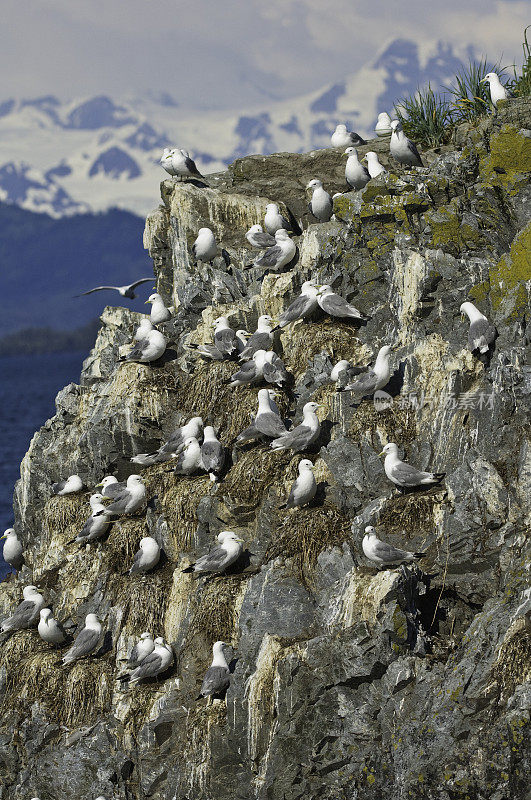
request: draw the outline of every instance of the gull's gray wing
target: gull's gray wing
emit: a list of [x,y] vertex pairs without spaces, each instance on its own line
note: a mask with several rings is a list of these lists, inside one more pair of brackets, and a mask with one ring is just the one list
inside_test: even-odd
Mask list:
[[251,358],[257,350],[263,349],[267,351],[271,343],[271,339],[268,333],[256,332],[249,338],[245,347],[240,354],[239,358],[242,362],[247,358]]
[[286,310],[279,315],[279,321],[280,321],[286,324],[292,322],[301,318],[311,311],[317,302],[315,298],[308,295],[300,295],[290,304]]
[[280,385],[288,379],[289,377],[283,362],[276,354],[272,362],[273,363],[265,362],[263,369],[263,375],[266,382]]
[[281,247],[279,245],[275,245],[267,250],[261,257],[254,262],[255,266],[266,267],[273,267],[277,264],[281,257],[283,252]]
[[12,616],[5,620],[3,624],[4,625],[8,624],[11,629],[20,629],[25,628],[32,624],[32,619],[35,615],[35,602],[30,600],[24,600],[15,610]]
[[365,316],[336,293],[319,299],[318,298],[318,303],[325,312],[332,316],[339,317],[357,316],[361,319]]
[[134,573],[139,571],[140,569],[140,564],[142,557],[142,550],[138,550],[135,554],[133,561],[133,563],[129,571],[130,573]]
[[196,571],[207,572],[219,572],[221,571],[232,562],[233,558],[228,556],[227,551],[223,548],[219,546],[214,548],[208,553],[196,561],[194,566]]
[[135,670],[131,673],[131,680],[137,681],[142,679],[156,676],[161,668],[162,658],[158,653],[154,652],[147,656]]
[[262,248],[267,248],[275,245],[276,242],[275,237],[266,232],[258,232],[253,235],[256,245]]
[[215,472],[222,469],[225,459],[225,450],[222,444],[218,442],[204,442],[201,448],[201,455],[204,468],[209,472]]
[[468,344],[469,350],[473,351],[483,346],[487,347],[493,342],[496,337],[497,331],[494,325],[493,325],[487,320],[479,319],[470,324],[468,339]]
[[419,470],[412,466],[404,462],[399,462],[390,469],[393,477],[401,486],[408,487],[418,486],[423,479],[430,477],[431,473]]
[[166,460],[172,456],[172,454],[180,452],[184,444],[184,437],[180,429],[168,439],[166,443],[161,446],[158,451],[158,457],[162,460]]
[[415,157],[418,161],[418,166],[424,166],[421,157],[415,144],[415,143],[408,139],[407,140],[407,145],[409,150]]
[[128,288],[133,289],[142,284],[148,282],[155,282],[155,277],[150,277],[152,278],[143,278],[134,282],[134,283],[130,284]]
[[76,295],[77,297],[91,294],[92,293],[103,290],[114,290],[118,291],[119,287],[113,286],[99,286],[92,289],[82,293],[78,295]]
[[360,376],[356,381],[344,387],[344,391],[353,391],[357,394],[364,396],[364,395],[373,393],[378,382],[378,377],[372,368],[370,371],[365,374]]
[[131,495],[129,491],[125,489],[117,495],[113,502],[107,507],[107,512],[111,514],[123,514],[125,511],[127,505],[131,499]]
[[122,482],[110,484],[103,490],[103,496],[114,499],[124,491],[126,487],[126,484]]
[[225,354],[220,351],[215,345],[204,344],[197,347],[197,352],[205,358],[208,358],[215,361],[219,361],[224,360]]
[[[291,431],[287,432],[276,440],[276,441],[281,443],[283,449],[290,448],[297,452],[305,449],[311,442],[315,433],[307,426],[300,424]],[[277,442],[273,442],[274,445]]]
[[67,481],[62,481],[52,484],[52,491],[56,494],[57,494],[65,488],[66,482]]
[[220,694],[226,691],[230,684],[230,674],[225,667],[211,666],[205,674],[201,687],[200,694],[206,697],[212,695]]
[[64,657],[71,661],[88,655],[93,652],[97,645],[101,634],[97,631],[89,628],[84,628],[79,634],[71,648],[67,652]]
[[241,443],[249,441],[261,437],[261,432],[253,425],[249,426],[236,437],[236,443]]
[[277,438],[287,433],[286,427],[280,417],[272,412],[268,412],[266,413],[257,415],[255,420],[253,426],[258,432],[272,438]]
[[149,345],[149,341],[146,339],[139,339],[136,343],[132,350],[126,355],[126,360],[135,360],[142,357],[143,354]]
[[410,554],[409,552],[395,547],[388,543],[378,540],[377,543],[373,544],[374,555],[376,556],[386,563],[394,563],[408,557]]
[[255,362],[251,360],[247,362],[242,365],[238,372],[234,373],[231,377],[231,381],[240,381],[246,383],[252,382],[256,378],[257,370]]
[[214,344],[219,351],[223,353],[230,354],[236,350],[236,341],[235,332],[231,328],[227,329],[224,329],[214,334]]

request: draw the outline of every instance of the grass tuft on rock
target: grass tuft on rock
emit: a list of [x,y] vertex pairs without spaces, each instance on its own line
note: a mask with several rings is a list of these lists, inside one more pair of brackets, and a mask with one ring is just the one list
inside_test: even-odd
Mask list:
[[166,568],[160,569],[145,577],[139,575],[127,576],[114,576],[109,586],[114,601],[122,610],[122,624],[134,634],[139,635],[144,631],[151,631],[155,636],[164,634],[164,619],[169,585],[171,581],[172,566],[168,564]]
[[435,506],[441,504],[441,493],[445,489],[440,487],[434,487],[429,494],[424,492],[406,494],[392,497],[388,500],[383,508],[378,521],[378,525],[382,525],[389,533],[406,534],[410,539],[413,533],[422,533],[425,537],[434,527],[434,512]]
[[191,619],[187,637],[188,642],[198,636],[209,649],[215,641],[222,640],[228,643],[233,643],[237,628],[238,614],[237,601],[242,589],[242,581],[247,580],[248,576],[242,575],[233,575],[229,576],[219,576],[207,579],[197,596],[197,603]]
[[415,440],[418,434],[417,429],[417,417],[413,408],[402,409],[395,405],[391,408],[383,410],[377,410],[374,406],[372,399],[364,399],[353,411],[353,415],[349,426],[348,435],[357,441],[364,437],[369,439],[371,445],[377,452],[381,451],[382,441],[395,441],[402,447]]
[[42,519],[43,525],[50,537],[60,534],[65,541],[73,539],[80,531],[85,521],[90,515],[90,507],[88,501],[88,495],[84,493],[61,496],[53,496],[46,502],[42,511]]
[[164,516],[167,522],[171,540],[171,545],[175,555],[180,552],[188,550],[192,547],[194,535],[198,526],[197,511],[200,500],[211,492],[213,485],[208,476],[187,478],[177,476],[173,476],[174,485],[169,486],[160,498]]
[[528,682],[531,678],[531,634],[523,619],[515,624],[515,629],[512,635],[501,645],[496,663],[493,668],[493,675],[497,683],[501,702],[506,703],[513,694],[517,686]]
[[[244,506],[248,510],[254,509],[258,507],[270,486],[277,485],[283,489],[286,473],[292,462],[298,464],[302,456],[298,454],[293,454],[289,451],[273,451],[268,444],[263,446],[253,447],[241,455],[238,461],[231,469],[222,485],[221,492],[224,498],[230,498],[233,505]],[[296,471],[292,471],[295,478]]]
[[357,327],[334,319],[327,318],[310,324],[297,324],[283,333],[281,338],[284,362],[288,370],[298,377],[304,374],[313,358],[322,352],[327,352],[333,360],[347,359],[356,363],[357,353],[361,347],[357,337]]

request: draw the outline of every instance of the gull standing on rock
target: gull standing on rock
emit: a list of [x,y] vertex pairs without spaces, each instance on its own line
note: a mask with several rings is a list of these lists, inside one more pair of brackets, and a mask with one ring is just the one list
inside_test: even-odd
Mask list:
[[389,544],[378,539],[373,526],[367,526],[365,529],[365,535],[362,541],[362,548],[365,556],[379,566],[388,566],[388,565],[414,561],[423,557],[426,554],[422,552],[415,553],[397,548]]
[[315,279],[303,282],[301,289],[301,294],[289,305],[287,309],[280,314],[278,318],[278,327],[282,328],[293,322],[305,318],[313,313],[318,305],[318,296],[319,288],[317,288]]
[[2,552],[4,561],[14,568],[18,572],[22,567],[24,562],[22,545],[14,529],[12,528],[7,528],[0,539],[5,539]]
[[55,646],[62,644],[66,639],[66,634],[62,626],[53,617],[51,609],[47,608],[43,608],[40,612],[40,620],[37,627],[38,633],[42,640]]
[[379,161],[378,156],[374,151],[370,151],[366,153],[364,158],[367,162],[368,173],[369,173],[371,179],[379,176],[386,173],[387,171],[383,165]]
[[157,541],[151,536],[141,538],[139,545],[139,549],[136,553],[131,567],[128,571],[129,575],[137,573],[142,574],[146,574],[155,567],[159,563],[160,557],[161,549]]
[[137,667],[143,660],[153,652],[155,646],[152,634],[148,632],[145,632],[141,634],[140,638],[133,648],[127,660],[130,667],[133,668]]
[[291,230],[291,224],[280,212],[278,204],[271,203],[266,205],[266,211],[264,219],[264,224],[266,231],[273,236],[279,229]]
[[77,636],[72,646],[63,657],[63,664],[67,665],[81,658],[83,658],[91,654],[96,650],[102,631],[102,627],[96,615],[90,612],[86,617],[85,622],[85,626]]
[[174,658],[173,650],[169,645],[165,643],[163,637],[157,637],[154,641],[154,647],[151,653],[147,655],[130,675],[120,676],[121,680],[129,680],[130,684],[135,684],[144,679],[155,677],[163,673],[173,664]]
[[201,447],[198,441],[195,437],[190,437],[184,441],[184,447],[180,453],[175,456],[175,465],[171,471],[175,474],[189,476],[196,472],[202,468],[201,451]]
[[264,254],[254,262],[254,266],[266,268],[272,271],[277,272],[292,261],[296,253],[296,245],[285,229],[279,229],[275,234],[276,245],[266,250]]
[[205,263],[212,263],[217,254],[217,245],[215,237],[211,229],[203,227],[199,229],[197,237],[191,248],[193,256],[196,260]]
[[205,180],[204,176],[199,171],[194,161],[190,157],[187,151],[178,149],[173,149],[171,152],[171,164],[174,176],[179,176],[180,179],[197,177],[203,180]]
[[308,459],[304,459],[300,461],[298,468],[299,475],[293,484],[288,498],[285,504],[281,505],[280,508],[284,508],[291,509],[297,507],[301,507],[311,502],[315,496],[317,489],[317,484],[313,474],[314,464]]
[[177,174],[173,166],[172,160],[172,156],[174,151],[172,148],[165,148],[163,153],[160,159],[160,163],[163,168],[171,177],[175,177]]
[[220,316],[214,320],[214,346],[222,353],[230,356],[236,352],[238,347],[234,330],[229,326],[228,319],[224,316]]
[[331,219],[333,212],[333,202],[330,194],[324,190],[322,182],[317,179],[312,179],[307,185],[306,189],[312,189],[312,197],[308,207],[312,215],[321,222],[327,222]]
[[201,448],[201,459],[203,468],[209,473],[210,480],[214,482],[219,480],[219,475],[223,468],[225,461],[225,449],[222,444],[218,439],[212,426],[206,426],[204,429],[204,439]]
[[227,568],[237,561],[243,551],[243,540],[232,531],[221,531],[216,538],[219,544],[210,551],[188,567],[181,571],[188,573],[220,573],[225,572]]
[[281,358],[273,351],[268,351],[265,356],[265,361],[263,365],[263,374],[264,380],[268,383],[274,384],[282,388],[283,384],[289,380],[289,375]]
[[264,249],[273,246],[275,242],[274,236],[269,233],[265,232],[260,224],[255,224],[249,229],[245,235],[248,242],[254,247],[258,249]]
[[52,490],[53,494],[62,496],[65,495],[80,492],[83,488],[83,483],[81,479],[78,475],[72,475],[67,478],[67,480],[52,484]]
[[496,327],[490,323],[486,316],[479,311],[473,303],[469,302],[464,302],[460,307],[461,313],[468,316],[470,323],[468,338],[468,347],[471,352],[478,350],[482,354],[487,353],[491,345],[495,341],[497,334]]
[[340,296],[334,292],[329,285],[321,285],[317,295],[317,302],[323,311],[333,317],[355,319],[361,321],[365,321],[369,319],[368,317],[359,311]]
[[398,163],[408,166],[424,167],[424,166],[415,143],[408,138],[403,131],[402,123],[398,120],[392,120],[391,125],[392,133],[390,141],[390,154]]
[[384,137],[392,135],[391,118],[387,112],[379,113],[377,122],[375,126],[375,131],[378,137]]
[[331,137],[331,143],[333,147],[347,147],[353,145],[360,146],[368,143],[360,136],[357,133],[348,131],[345,124],[338,124],[334,132]]
[[44,607],[45,601],[36,586],[30,585],[23,588],[23,600],[16,608],[12,616],[8,618],[3,622],[1,630],[4,632],[27,629],[33,627],[37,622],[40,615],[40,610]]
[[352,383],[348,384],[338,391],[352,391],[361,398],[370,395],[382,388],[389,382],[390,374],[389,358],[391,350],[390,346],[384,345],[379,351],[373,368],[360,376]]
[[232,375],[229,384],[230,387],[234,387],[253,383],[259,381],[263,376],[263,371],[266,355],[266,350],[260,349],[255,352],[251,360],[241,365],[240,370]]
[[90,497],[91,515],[86,521],[82,529],[76,537],[67,544],[77,543],[82,545],[101,538],[105,533],[111,521],[108,514],[107,507],[103,505],[103,495],[99,493],[95,493]]
[[350,187],[357,190],[363,189],[370,179],[369,173],[367,169],[359,160],[356,148],[352,147],[348,147],[344,152],[348,157],[345,168],[345,180]]
[[223,695],[229,687],[230,683],[230,674],[228,665],[223,650],[228,645],[222,641],[217,641],[213,646],[213,660],[204,677],[199,695],[196,700],[206,697],[210,703],[214,697]]
[[385,455],[384,469],[388,479],[400,488],[408,489],[423,486],[432,486],[441,482],[446,473],[434,473],[419,470],[400,460],[398,456],[398,446],[394,443],[388,443],[383,449],[379,456]]
[[145,302],[147,304],[151,304],[152,306],[150,314],[150,320],[153,326],[155,326],[171,319],[171,312],[164,304],[161,295],[157,293],[153,293]]
[[284,450],[291,449],[295,452],[300,452],[305,450],[316,440],[319,435],[320,429],[320,422],[315,412],[322,405],[312,402],[306,403],[303,409],[303,418],[302,423],[297,426],[292,430],[285,433],[271,443],[271,448],[275,450]]
[[95,488],[101,488],[101,495],[105,498],[114,498],[126,488],[126,482],[118,482],[115,476],[105,476],[99,484],[97,484]]
[[258,393],[258,411],[252,424],[241,433],[239,435],[236,440],[236,445],[253,439],[264,437],[275,439],[288,432],[285,425],[279,415],[272,407],[272,399],[268,389],[261,389]]
[[257,350],[261,349],[268,350],[273,341],[272,324],[272,317],[267,315],[262,315],[258,318],[256,331],[251,335],[239,356],[239,360],[242,361],[252,357]]
[[509,89],[508,89],[502,85],[498,75],[494,72],[490,72],[480,81],[481,83],[485,82],[489,84],[491,101],[495,108],[499,100],[505,100],[513,96]]
[[126,487],[121,493],[117,495],[112,503],[104,509],[107,515],[115,515],[117,516],[135,513],[140,507],[144,505],[146,498],[146,488],[140,475],[129,475],[126,483]]
[[[120,361],[125,362],[151,363],[160,359],[166,350],[167,342],[165,336],[151,325],[150,321],[146,319],[143,323],[142,333],[138,334],[144,338],[139,338],[131,351],[125,356],[120,357]],[[148,324],[152,326],[148,330]]]

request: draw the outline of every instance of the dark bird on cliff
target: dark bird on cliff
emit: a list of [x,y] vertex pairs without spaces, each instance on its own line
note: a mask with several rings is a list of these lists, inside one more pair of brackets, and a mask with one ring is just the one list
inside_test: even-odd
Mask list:
[[221,531],[216,538],[219,544],[210,551],[188,567],[181,571],[187,573],[223,573],[230,566],[237,561],[243,551],[243,541],[232,531]]
[[403,130],[402,123],[398,120],[392,120],[391,125],[392,133],[390,141],[390,154],[398,163],[408,166],[424,167],[423,162],[416,146],[405,134]]
[[78,475],[71,475],[64,481],[62,481],[52,484],[52,492],[56,495],[65,495],[81,491],[83,487],[83,483],[81,479]]
[[365,529],[365,535],[362,541],[362,548],[365,556],[379,566],[387,566],[393,564],[399,564],[405,562],[410,562],[421,558],[426,554],[422,552],[416,553],[400,549],[378,539],[373,526],[367,526]]
[[4,561],[14,568],[17,572],[20,570],[24,563],[23,552],[23,547],[14,529],[9,527],[0,538],[1,539],[5,539],[2,552]]
[[132,566],[129,570],[129,574],[146,574],[156,567],[160,559],[161,548],[155,539],[150,536],[141,538],[139,545],[139,549],[135,554]]
[[351,305],[339,295],[335,293],[329,285],[321,285],[317,295],[317,301],[322,310],[331,316],[345,319],[353,319],[361,321],[367,321],[368,317]]
[[490,323],[486,316],[479,311],[473,303],[469,302],[464,302],[460,307],[461,313],[468,316],[470,323],[468,338],[468,347],[471,352],[478,350],[481,354],[487,353],[490,347],[495,341],[497,334],[496,327]]
[[446,473],[435,473],[419,470],[400,460],[398,456],[398,446],[394,443],[387,443],[379,455],[385,455],[384,469],[387,476],[392,482],[400,488],[406,489],[421,486],[431,486],[440,483],[443,479]]
[[348,131],[345,124],[338,124],[334,132],[331,137],[331,143],[333,147],[348,147],[352,145],[359,146],[367,144],[366,140],[365,140],[355,132]]
[[304,282],[301,288],[301,293],[278,317],[278,328],[282,328],[295,321],[306,318],[317,308],[318,304],[317,296],[319,291],[316,285],[316,280],[312,279]]
[[389,355],[390,357],[391,347],[384,345],[379,351],[373,368],[369,369],[366,373],[358,376],[353,382],[346,385],[337,391],[351,391],[360,398],[370,395],[382,388],[389,382],[390,376]]
[[102,631],[102,627],[96,615],[92,613],[86,615],[85,626],[80,632],[76,638],[72,646],[63,657],[63,664],[68,664],[92,654],[96,650]]
[[16,608],[12,616],[6,619],[2,624],[2,632],[21,630],[33,627],[37,622],[40,615],[40,610],[44,607],[45,601],[36,586],[30,585],[23,588],[23,600]]
[[204,429],[204,439],[201,448],[201,459],[203,468],[209,473],[210,480],[214,482],[217,481],[225,463],[225,449],[222,444],[218,439],[212,426],[206,426]]
[[320,430],[320,422],[316,414],[316,410],[323,406],[312,401],[304,405],[303,410],[303,419],[301,423],[292,430],[284,433],[278,438],[271,443],[271,448],[275,450],[286,450],[290,449],[297,453],[306,450],[318,437]]
[[211,665],[205,674],[199,694],[196,700],[207,697],[209,702],[215,697],[222,696],[227,690],[230,684],[230,676],[229,667],[226,660],[223,649],[227,644],[222,641],[217,641],[213,646],[213,659]]
[[311,214],[317,219],[322,222],[328,222],[331,218],[333,214],[333,203],[331,195],[324,189],[321,181],[317,179],[312,179],[307,185],[306,189],[312,189],[312,197],[308,207]]
[[98,291],[105,290],[115,290],[123,297],[130,299],[135,299],[137,295],[134,290],[138,286],[147,282],[154,282],[154,277],[149,278],[143,278],[128,285],[120,286],[99,286],[75,296],[79,297],[91,294]]

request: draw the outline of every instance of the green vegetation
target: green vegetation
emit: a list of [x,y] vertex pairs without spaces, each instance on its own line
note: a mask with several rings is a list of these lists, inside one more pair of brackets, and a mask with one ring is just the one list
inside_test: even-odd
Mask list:
[[435,147],[446,141],[448,130],[453,121],[452,109],[443,95],[435,93],[429,84],[425,90],[419,89],[414,96],[401,99],[396,108],[397,117],[402,122],[404,129],[412,138],[428,147]]

